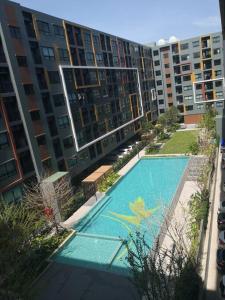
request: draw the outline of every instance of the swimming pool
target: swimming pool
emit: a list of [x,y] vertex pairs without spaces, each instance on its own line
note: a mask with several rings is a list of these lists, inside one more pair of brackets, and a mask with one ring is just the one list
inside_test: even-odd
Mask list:
[[65,263],[88,267],[98,268],[102,270],[122,273],[127,271],[126,258],[126,250],[121,239],[127,239],[129,234],[138,230],[146,232],[148,241],[150,245],[154,242],[154,238],[159,232],[162,221],[163,210],[170,205],[177,188],[188,162],[189,157],[158,157],[156,158],[143,158],[107,192],[103,199],[98,202],[91,210],[74,228],[78,233],[74,234],[58,251],[53,257],[54,261]]

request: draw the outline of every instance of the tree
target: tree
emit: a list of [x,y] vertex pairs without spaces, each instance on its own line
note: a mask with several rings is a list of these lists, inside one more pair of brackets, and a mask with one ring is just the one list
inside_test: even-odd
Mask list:
[[47,222],[58,232],[59,230],[61,218],[60,210],[61,206],[65,203],[71,198],[72,194],[72,190],[70,182],[68,177],[63,177],[57,181],[53,184],[49,184],[47,180],[48,176],[45,175],[39,182],[34,182],[31,184],[24,187],[24,199],[27,207],[32,210],[36,210],[40,216],[45,216]]
[[22,267],[26,262],[26,258],[29,257],[31,250],[31,242],[32,238],[41,227],[43,224],[43,220],[36,215],[35,211],[31,211],[27,209],[23,203],[13,204],[5,203],[1,201],[0,204],[0,299],[2,294],[3,299],[6,299],[9,297],[15,296],[13,291],[18,289],[17,284],[17,276],[21,276],[21,273],[24,272]]

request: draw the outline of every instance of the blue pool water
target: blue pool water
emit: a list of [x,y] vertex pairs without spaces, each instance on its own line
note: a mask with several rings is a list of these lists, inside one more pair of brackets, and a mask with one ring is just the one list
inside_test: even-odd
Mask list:
[[68,241],[54,256],[54,260],[60,262],[95,268],[117,272],[122,272],[127,269],[125,257],[126,257],[126,250],[122,243],[121,239],[127,239],[132,232],[139,231],[146,232],[148,243],[152,245],[155,235],[159,233],[160,226],[164,209],[170,205],[188,161],[188,157],[161,157],[159,158],[150,158],[142,159],[123,177],[109,190],[103,199],[96,204],[94,208],[73,228],[80,233],[71,237]]

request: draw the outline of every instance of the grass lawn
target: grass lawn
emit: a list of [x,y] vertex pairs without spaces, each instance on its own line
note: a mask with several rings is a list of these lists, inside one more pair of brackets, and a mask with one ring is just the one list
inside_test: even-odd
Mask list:
[[189,152],[189,146],[196,140],[198,132],[197,130],[192,130],[190,131],[183,131],[175,132],[171,139],[166,142],[164,146],[159,152],[159,154],[174,154],[185,153]]

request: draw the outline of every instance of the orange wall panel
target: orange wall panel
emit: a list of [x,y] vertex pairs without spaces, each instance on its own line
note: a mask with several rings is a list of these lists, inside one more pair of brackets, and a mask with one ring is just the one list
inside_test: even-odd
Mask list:
[[196,124],[200,122],[202,118],[203,114],[195,114],[193,115],[185,115],[184,118],[184,123],[187,124]]

